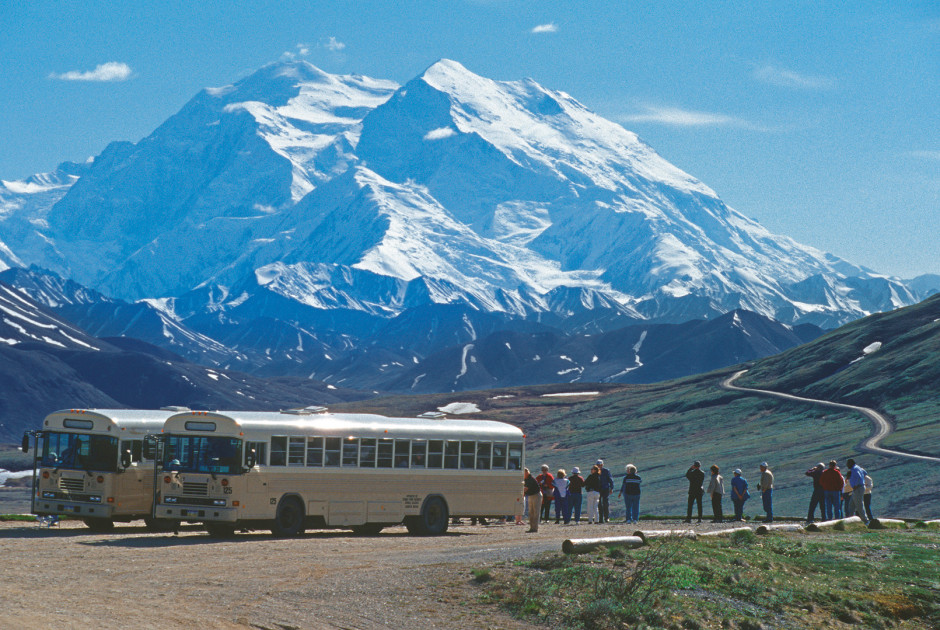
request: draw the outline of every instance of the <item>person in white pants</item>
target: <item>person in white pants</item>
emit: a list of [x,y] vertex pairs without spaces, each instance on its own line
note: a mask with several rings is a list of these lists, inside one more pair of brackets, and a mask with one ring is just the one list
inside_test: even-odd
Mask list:
[[585,480],[584,489],[587,493],[588,520],[589,524],[600,523],[599,506],[601,485],[600,476],[600,470],[598,466],[594,465],[591,470],[591,472]]

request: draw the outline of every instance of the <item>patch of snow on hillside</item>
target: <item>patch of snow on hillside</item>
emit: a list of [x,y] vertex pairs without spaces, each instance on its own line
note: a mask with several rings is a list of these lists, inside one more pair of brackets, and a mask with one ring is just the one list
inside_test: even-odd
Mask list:
[[468,369],[467,362],[468,353],[474,348],[474,344],[468,344],[462,349],[461,365],[461,369],[456,377],[455,382],[465,375]]
[[540,397],[565,397],[588,396],[595,396],[601,393],[598,391],[586,391],[582,392],[567,392],[544,394]]
[[882,346],[882,342],[877,341],[870,344],[863,349],[863,354],[867,355],[880,350]]
[[462,414],[477,413],[481,411],[477,405],[473,403],[461,402],[455,402],[438,408],[438,410],[445,413],[458,415]]

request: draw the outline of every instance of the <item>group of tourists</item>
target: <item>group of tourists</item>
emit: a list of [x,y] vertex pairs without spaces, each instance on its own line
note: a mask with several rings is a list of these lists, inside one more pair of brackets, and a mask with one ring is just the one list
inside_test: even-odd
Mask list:
[[[599,458],[585,478],[578,467],[573,467],[570,473],[560,468],[553,476],[547,463],[542,465],[540,474],[533,476],[527,467],[524,471],[524,492],[530,532],[538,531],[539,522],[550,522],[553,505],[555,524],[580,524],[582,513],[582,496],[587,495],[587,524],[605,523],[610,520],[609,500],[615,486],[612,474]],[[848,459],[846,473],[842,474],[835,459],[830,461],[828,467],[820,463],[804,473],[813,479],[813,490],[807,518],[808,523],[813,523],[817,506],[823,520],[839,519],[856,513],[866,524],[872,519],[871,504],[872,478],[852,459]],[[726,492],[725,482],[718,465],[711,465],[707,488],[705,484],[706,475],[700,461],[694,461],[685,474],[689,484],[686,523],[692,523],[693,509],[697,504],[697,522],[703,522],[703,497],[707,494],[711,500],[713,522],[724,522],[722,501]],[[628,464],[617,497],[623,498],[627,524],[638,523],[641,481],[635,465]],[[765,524],[774,522],[773,499],[774,475],[766,461],[759,464],[760,476],[756,488],[761,498]],[[744,505],[750,497],[748,482],[739,468],[734,470],[727,489],[734,508],[734,521],[744,521]]]

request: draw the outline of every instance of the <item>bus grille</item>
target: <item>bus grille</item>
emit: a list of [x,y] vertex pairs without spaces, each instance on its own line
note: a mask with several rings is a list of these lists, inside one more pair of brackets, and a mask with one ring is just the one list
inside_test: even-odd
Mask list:
[[206,496],[208,484],[207,483],[187,482],[183,482],[183,495],[200,496]]
[[69,478],[63,477],[59,479],[59,487],[64,490],[70,492],[79,492],[84,491],[84,478]]

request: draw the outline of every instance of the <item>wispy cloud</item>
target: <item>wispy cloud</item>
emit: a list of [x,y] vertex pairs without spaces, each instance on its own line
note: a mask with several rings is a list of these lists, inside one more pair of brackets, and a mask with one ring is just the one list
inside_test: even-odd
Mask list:
[[673,107],[651,106],[644,106],[645,111],[620,117],[622,121],[637,123],[652,123],[682,127],[712,127],[723,126],[755,128],[753,124],[743,119],[725,114],[687,110]]
[[532,34],[539,34],[554,33],[558,32],[558,26],[553,23],[545,23],[547,24],[536,25],[531,31]]
[[430,141],[441,140],[456,135],[456,131],[449,127],[442,127],[430,131],[424,136],[424,140]]
[[326,49],[332,52],[338,52],[343,50],[346,48],[346,44],[338,40],[334,36],[330,36],[326,42],[323,45]]
[[294,50],[286,51],[281,55],[281,59],[287,61],[291,61],[303,58],[308,56],[310,51],[308,44],[303,43],[299,43],[295,46]]
[[931,161],[935,161],[940,162],[940,150],[916,150],[908,152],[908,155],[919,159]]
[[833,78],[817,75],[808,75],[771,65],[755,66],[753,73],[754,78],[762,82],[785,88],[809,90],[828,90],[835,88],[836,82]]
[[70,71],[62,73],[50,73],[49,78],[52,79],[72,81],[101,82],[116,82],[128,80],[132,75],[132,70],[128,64],[120,62],[109,62],[96,66],[94,70],[86,71]]

